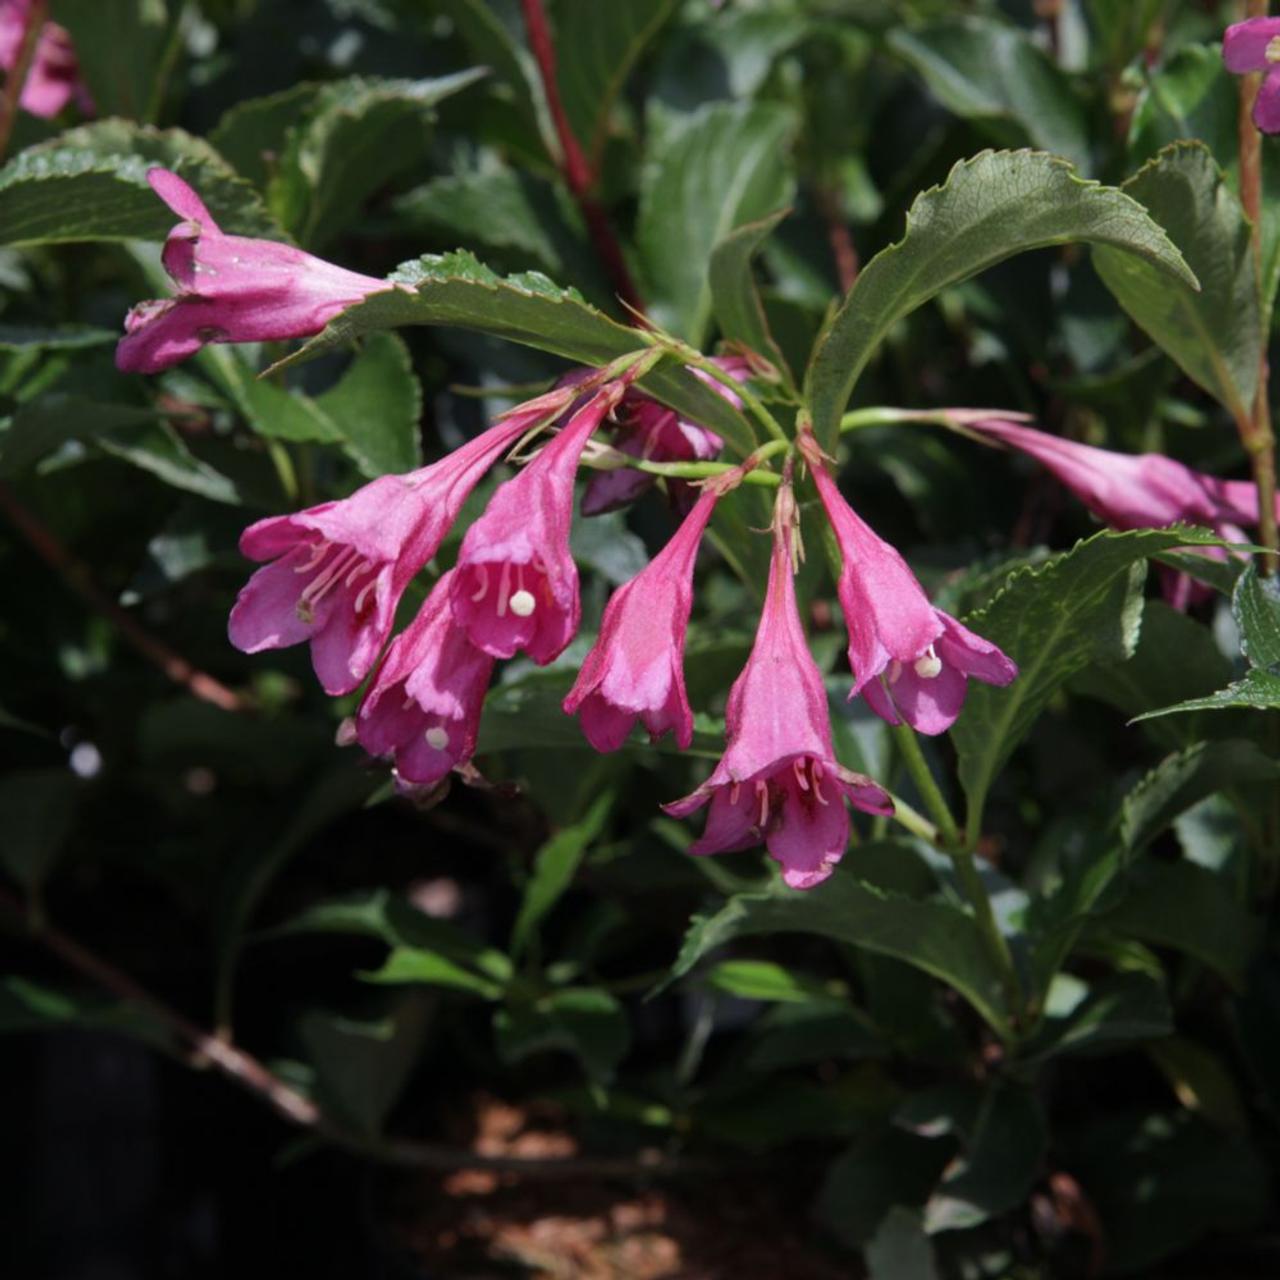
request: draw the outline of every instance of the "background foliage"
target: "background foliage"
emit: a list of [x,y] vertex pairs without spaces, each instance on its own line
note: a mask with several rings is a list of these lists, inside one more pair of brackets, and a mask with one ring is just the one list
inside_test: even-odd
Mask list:
[[[1233,423],[1253,404],[1280,266],[1280,203],[1264,202],[1261,289],[1238,194],[1237,91],[1215,45],[1239,6],[1189,0],[729,0],[550,0],[564,106],[648,313],[695,348],[743,342],[779,366],[771,404],[805,396],[857,510],[905,553],[942,607],[968,617],[1023,667],[1010,690],[975,685],[952,735],[925,743],[934,775],[976,842],[978,872],[1017,970],[1013,993],[984,945],[952,858],[890,823],[865,823],[835,877],[808,895],[783,890],[759,851],[701,860],[657,804],[688,792],[718,753],[725,690],[748,652],[768,554],[752,494],[726,501],[700,587],[686,665],[699,730],[691,754],[638,744],[598,757],[558,709],[591,634],[546,670],[508,663],[486,706],[478,761],[489,781],[420,806],[392,798],[384,771],[334,740],[355,699],[325,699],[298,649],[246,658],[228,647],[224,619],[247,571],[235,541],[250,520],[325,499],[454,447],[526,389],[633,349],[625,310],[560,167],[561,148],[515,0],[53,0],[75,42],[97,119],[19,117],[0,179],[0,493],[11,522],[0,555],[7,607],[0,622],[0,866],[5,874],[0,1019],[13,1148],[7,1205],[22,1275],[69,1276],[88,1258],[125,1258],[138,1275],[222,1275],[269,1220],[278,1262],[380,1274],[487,1275],[476,1205],[501,1222],[600,1210],[600,1184],[652,1199],[692,1274],[924,1277],[1275,1274],[1280,977],[1273,908],[1280,854],[1280,599],[1255,570],[1180,556],[1199,533],[1105,532],[1029,462],[923,424],[838,429],[845,407],[994,405],[1029,413],[1046,430],[1131,453],[1157,449],[1219,476],[1248,474]],[[166,291],[157,251],[173,220],[145,185],[152,163],[181,168],[227,231],[279,239],[416,288],[362,303],[261,381],[284,351],[221,345],[153,379],[116,374],[111,351],[128,306]],[[815,652],[828,673],[839,756],[923,807],[896,741],[848,692],[843,633],[819,553],[800,580]],[[574,529],[588,625],[672,528],[658,496]],[[670,371],[654,388],[738,443],[749,424]],[[1191,568],[1215,590],[1187,614],[1159,599],[1152,559]],[[458,1181],[477,1156],[576,1158],[547,1182],[486,1169]],[[121,971],[216,1039],[193,1056],[166,1011],[120,987]],[[302,1134],[268,1108],[271,1079],[290,1088]],[[502,1247],[535,1275],[559,1273],[508,1231]],[[1107,187],[1082,188],[1060,162],[1004,148],[1047,150]],[[677,1275],[618,1255],[616,1275]],[[101,1187],[67,1191],[81,1159]],[[1268,140],[1264,193],[1280,182]]]

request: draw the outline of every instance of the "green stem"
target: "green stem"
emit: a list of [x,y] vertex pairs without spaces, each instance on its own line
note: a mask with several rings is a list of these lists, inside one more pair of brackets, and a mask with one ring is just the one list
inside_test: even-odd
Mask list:
[[738,381],[719,367],[715,362],[684,342],[661,333],[640,335],[653,345],[667,351],[687,366],[697,369],[730,391],[742,401],[765,430],[776,442],[790,446],[791,439],[764,404],[746,384]]
[[897,795],[890,792],[894,807],[893,819],[912,834],[921,838],[936,846],[941,847],[943,843],[939,828]]
[[1018,1010],[1022,1002],[1021,986],[1011,952],[995,918],[994,912],[971,850],[961,847],[960,829],[924,757],[915,733],[909,725],[902,723],[894,728],[894,735],[904,764],[914,781],[924,803],[937,825],[941,839],[936,843],[952,859],[961,888],[971,907],[985,947],[999,974],[1010,1012]]

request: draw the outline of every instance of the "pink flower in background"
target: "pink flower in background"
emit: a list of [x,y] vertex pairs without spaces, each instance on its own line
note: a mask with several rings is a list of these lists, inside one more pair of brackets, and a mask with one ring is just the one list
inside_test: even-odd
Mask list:
[[[523,649],[541,666],[551,661],[569,644],[581,621],[577,568],[569,549],[575,472],[586,441],[622,397],[628,380],[621,378],[594,392],[531,463],[497,489],[484,512],[463,537],[452,587],[452,606],[455,617],[478,647],[495,657],[508,658]],[[578,390],[568,385],[557,393],[573,398]]]
[[394,757],[397,774],[404,781],[420,785],[434,785],[474,754],[481,710],[495,659],[476,648],[453,619],[449,598],[452,570],[440,579],[412,623],[393,641],[356,716],[356,739],[372,756]]
[[[1161,454],[1130,455],[1070,441],[1031,428],[997,420],[967,422],[968,428],[1028,454],[1044,465],[1100,519],[1119,530],[1162,527],[1177,523],[1205,525],[1226,540],[1242,542],[1249,540],[1240,526],[1256,526],[1258,519],[1258,492],[1253,482],[1221,479],[1195,470]],[[1180,608],[1196,595],[1187,577],[1160,566],[1166,596]],[[1222,548],[1196,548],[1197,553],[1224,560],[1227,554]]]
[[[78,64],[70,36],[58,23],[46,22],[41,30],[22,90],[19,104],[22,109],[42,118],[51,118],[61,113],[72,99],[83,113],[90,114],[94,110],[92,99],[79,75]],[[9,73],[17,63],[30,15],[31,0],[0,0],[0,70]]]
[[146,175],[153,190],[182,219],[169,234],[163,252],[164,267],[181,289],[174,298],[141,302],[127,314],[124,324],[126,335],[116,347],[116,365],[122,372],[156,373],[194,354],[208,343],[251,342],[310,336],[320,331],[334,315],[371,294],[396,287],[385,281],[351,272],[288,245],[265,240],[223,234],[193,189],[174,173],[157,167]]
[[904,720],[919,732],[932,735],[947,730],[962,710],[969,676],[996,685],[1006,685],[1016,677],[1017,667],[998,649],[931,604],[920,584],[899,553],[870,529],[843,499],[811,432],[801,434],[799,447],[811,471],[843,557],[838,592],[849,635],[848,655],[855,681],[850,697],[862,692],[875,713],[892,725]]
[[640,718],[654,742],[670,729],[681,749],[692,741],[693,719],[684,685],[683,656],[687,627],[692,607],[692,580],[699,544],[718,498],[739,481],[735,472],[730,480],[707,486],[672,538],[647,567],[613,594],[604,612],[598,640],[586,658],[575,683],[563,705],[566,714],[579,714],[584,735],[598,752],[618,750]]
[[1228,71],[1238,74],[1266,72],[1253,107],[1253,120],[1259,130],[1269,133],[1280,132],[1280,18],[1260,17],[1237,23],[1227,28],[1223,42],[1223,58]]
[[[616,414],[619,420],[611,442],[615,449],[648,462],[710,461],[720,455],[724,442],[713,431],[687,420],[641,391],[631,390],[624,398]],[[655,484],[655,476],[629,467],[595,473],[587,484],[580,507],[583,516],[595,516],[630,504]],[[714,357],[714,362],[737,381],[746,381],[751,368],[744,357]],[[737,408],[742,402],[731,390],[696,368],[690,371]],[[691,503],[689,485],[674,479],[667,484],[678,505],[686,509]]]
[[380,477],[343,500],[324,503],[298,513],[265,519],[247,528],[239,547],[250,559],[272,562],[256,572],[240,593],[228,623],[231,643],[250,654],[310,641],[315,672],[328,693],[338,695],[355,688],[371,668],[392,627],[397,604],[408,582],[433,556],[473,487],[498,457],[532,427],[557,415],[573,397],[570,391],[554,392],[520,406],[483,434],[432,465],[406,475]]
[[688,797],[663,807],[680,818],[711,802],[705,832],[689,849],[695,855],[744,850],[763,839],[771,856],[782,865],[784,882],[794,888],[810,888],[828,877],[847,846],[850,823],[844,800],[869,813],[891,814],[894,806],[887,793],[867,778],[844,769],[835,758],[824,682],[807,646],[797,610],[792,566],[795,508],[790,486],[780,488],[774,515],[774,546],[766,597],[753,649],[746,666],[730,690],[726,711],[727,749],[710,777]]

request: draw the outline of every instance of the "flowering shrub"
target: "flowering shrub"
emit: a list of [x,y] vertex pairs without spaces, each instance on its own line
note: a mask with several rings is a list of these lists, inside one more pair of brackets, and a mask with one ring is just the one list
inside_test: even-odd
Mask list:
[[[1269,375],[1280,249],[1280,22],[1260,3],[1043,3],[1021,24],[995,4],[710,0],[289,0],[288,4],[0,0],[0,506],[10,525],[0,792],[1,1031],[82,1036],[86,1072],[117,1038],[214,1070],[206,1105],[267,1117],[264,1138],[224,1154],[244,1199],[277,1174],[258,1158],[303,1130],[312,1156],[287,1173],[314,1237],[279,1243],[288,1267],[326,1275],[346,1206],[314,1214],[319,1168],[430,1170],[430,1201],[456,1211],[429,1249],[405,1180],[362,1185],[380,1234],[417,1242],[424,1274],[464,1274],[469,1203],[542,1182],[541,1218],[563,1222],[582,1179],[655,1186],[671,1205],[745,1177],[762,1209],[715,1275],[844,1275],[856,1256],[872,1278],[1145,1274],[1164,1261],[1207,1274],[1267,1274],[1280,1091],[1274,901],[1280,882],[1280,547]],[[16,1243],[24,1275],[52,1275],[52,1230],[37,1203]],[[497,1106],[545,1121],[503,1146],[459,1119]],[[222,1271],[245,1268],[228,1239],[214,1244]]]

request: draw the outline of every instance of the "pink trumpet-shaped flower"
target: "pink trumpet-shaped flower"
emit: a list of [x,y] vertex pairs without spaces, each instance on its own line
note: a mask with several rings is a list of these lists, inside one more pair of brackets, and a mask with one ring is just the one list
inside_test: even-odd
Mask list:
[[[19,100],[19,107],[37,116],[51,118],[59,114],[73,98],[81,111],[87,114],[93,112],[93,101],[79,75],[78,63],[70,35],[60,24],[46,21],[40,32]],[[30,18],[32,0],[0,0],[0,69],[9,74],[16,65]]]
[[690,745],[694,726],[683,677],[683,652],[692,602],[692,579],[699,544],[717,500],[738,482],[739,474],[730,472],[729,478],[707,485],[677,531],[647,567],[613,594],[604,612],[599,635],[562,707],[568,715],[580,713],[583,732],[597,752],[617,751],[630,734],[639,718],[654,742],[670,729],[682,750]]
[[709,854],[743,849],[763,840],[771,856],[782,865],[784,881],[793,888],[810,888],[828,877],[846,848],[850,828],[845,798],[858,809],[875,814],[892,814],[893,804],[887,793],[866,777],[844,769],[835,759],[824,680],[808,649],[797,610],[793,579],[794,497],[785,483],[775,505],[772,561],[765,602],[751,655],[729,694],[726,711],[727,748],[712,775],[690,795],[663,808],[675,817],[684,817],[711,801],[704,835],[689,848],[693,854]]
[[147,174],[152,189],[182,219],[169,234],[162,255],[164,266],[181,290],[174,298],[141,302],[125,318],[126,335],[116,347],[116,365],[123,372],[156,373],[194,354],[207,343],[255,342],[308,336],[319,332],[336,314],[371,294],[396,287],[386,281],[354,273],[288,245],[266,240],[224,234],[192,188],[174,173],[157,167]]
[[315,672],[328,694],[350,692],[370,670],[391,629],[397,604],[407,584],[435,553],[473,487],[498,456],[530,428],[560,412],[572,398],[572,391],[552,392],[519,407],[487,431],[434,464],[402,476],[381,476],[344,500],[324,503],[301,512],[262,520],[245,530],[239,546],[248,558],[272,562],[256,572],[241,592],[230,616],[230,641],[247,654],[310,641]]
[[[495,657],[508,658],[523,649],[541,666],[551,661],[569,644],[581,621],[577,570],[569,546],[575,472],[585,443],[625,392],[626,381],[617,380],[594,392],[531,463],[496,490],[483,514],[471,526],[462,540],[451,590],[454,616],[478,647]],[[574,387],[563,387],[559,393],[574,396]]]
[[372,756],[394,757],[397,774],[403,781],[432,786],[473,756],[481,711],[495,659],[475,647],[453,618],[449,597],[453,570],[439,580],[413,622],[394,640],[356,715],[356,739]]
[[919,732],[934,735],[947,730],[962,710],[969,676],[994,685],[1006,685],[1017,676],[1017,667],[998,648],[932,605],[920,584],[899,553],[870,529],[843,499],[813,435],[806,431],[800,436],[800,448],[810,468],[843,558],[838,593],[849,634],[848,655],[855,682],[850,697],[862,692],[875,713],[892,725],[904,720]]
[[1280,132],[1280,18],[1259,17],[1240,22],[1227,28],[1223,42],[1223,58],[1228,71],[1238,74],[1266,72],[1253,106],[1253,120],[1259,130],[1269,133]]

